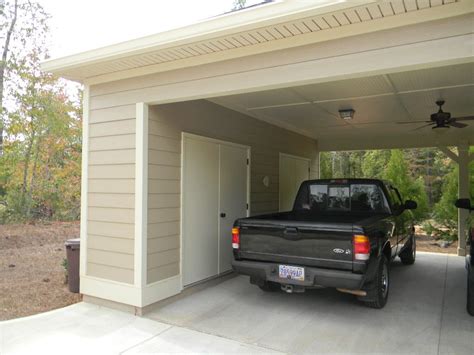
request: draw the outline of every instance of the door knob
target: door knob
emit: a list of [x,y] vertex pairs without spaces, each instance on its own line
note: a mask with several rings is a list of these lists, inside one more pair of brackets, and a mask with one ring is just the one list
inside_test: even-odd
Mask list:
[[226,216],[226,213],[220,213],[220,217],[223,218],[227,217]]

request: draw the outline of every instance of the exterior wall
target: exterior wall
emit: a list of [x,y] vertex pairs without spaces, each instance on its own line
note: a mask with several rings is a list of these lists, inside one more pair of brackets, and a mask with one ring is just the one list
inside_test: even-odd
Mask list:
[[125,283],[134,284],[134,220],[135,132],[135,105],[122,106],[100,109],[93,109],[89,111],[88,191],[87,222],[87,256],[86,275]]
[[[278,189],[279,156],[281,152],[315,159],[317,147],[314,140],[282,129],[204,100],[199,100],[151,107],[149,115],[149,128],[148,155],[149,159],[148,204],[148,228],[147,283],[152,283],[179,274],[180,210],[181,162],[181,133],[186,132],[249,146],[251,147],[251,215],[278,211],[279,204]],[[263,185],[262,181],[265,176],[270,176],[270,184],[268,188]],[[317,170],[317,162],[313,167]]]

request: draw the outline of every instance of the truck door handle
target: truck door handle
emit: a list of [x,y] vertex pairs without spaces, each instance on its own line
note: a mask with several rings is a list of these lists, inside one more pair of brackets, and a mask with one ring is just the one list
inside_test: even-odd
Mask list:
[[220,217],[223,218],[227,217],[226,216],[226,213],[220,213]]

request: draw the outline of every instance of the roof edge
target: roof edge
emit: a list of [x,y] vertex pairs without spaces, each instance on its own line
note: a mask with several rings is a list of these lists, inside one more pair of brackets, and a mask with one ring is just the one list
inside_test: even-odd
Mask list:
[[53,73],[83,66],[145,53],[174,46],[186,44],[236,32],[280,22],[290,21],[295,18],[300,18],[302,13],[306,16],[314,14],[323,14],[327,12],[340,10],[346,8],[373,3],[377,0],[322,0],[311,2],[301,2],[297,0],[281,0],[265,3],[259,6],[225,14],[198,22],[187,26],[99,48],[63,57],[47,60],[41,63],[41,69]]

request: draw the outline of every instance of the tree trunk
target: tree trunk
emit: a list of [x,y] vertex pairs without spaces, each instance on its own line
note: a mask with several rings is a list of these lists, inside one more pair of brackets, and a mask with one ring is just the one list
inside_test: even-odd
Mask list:
[[[28,146],[25,156],[24,166],[23,173],[22,196],[21,200],[22,202],[25,213],[25,218],[29,218],[30,207],[30,203],[26,200],[28,185],[28,180],[29,166],[31,158],[32,151],[35,139],[36,134],[34,129],[33,129],[30,143]],[[27,202],[26,205],[25,207],[25,202]]]
[[[30,188],[29,186],[28,197],[29,201],[32,201],[33,197],[33,190],[35,189],[37,170],[39,152],[41,144],[41,135],[36,144],[35,154],[34,156],[33,165],[31,173]],[[27,209],[27,216],[29,216],[31,212],[31,206],[32,205],[28,204]]]
[[3,114],[4,109],[3,104],[4,82],[5,78],[5,74],[7,59],[11,37],[12,36],[17,19],[18,7],[18,2],[19,1],[15,0],[14,9],[14,14],[6,35],[5,42],[0,63],[0,156],[4,155],[3,154],[3,142],[4,128],[5,124]]

